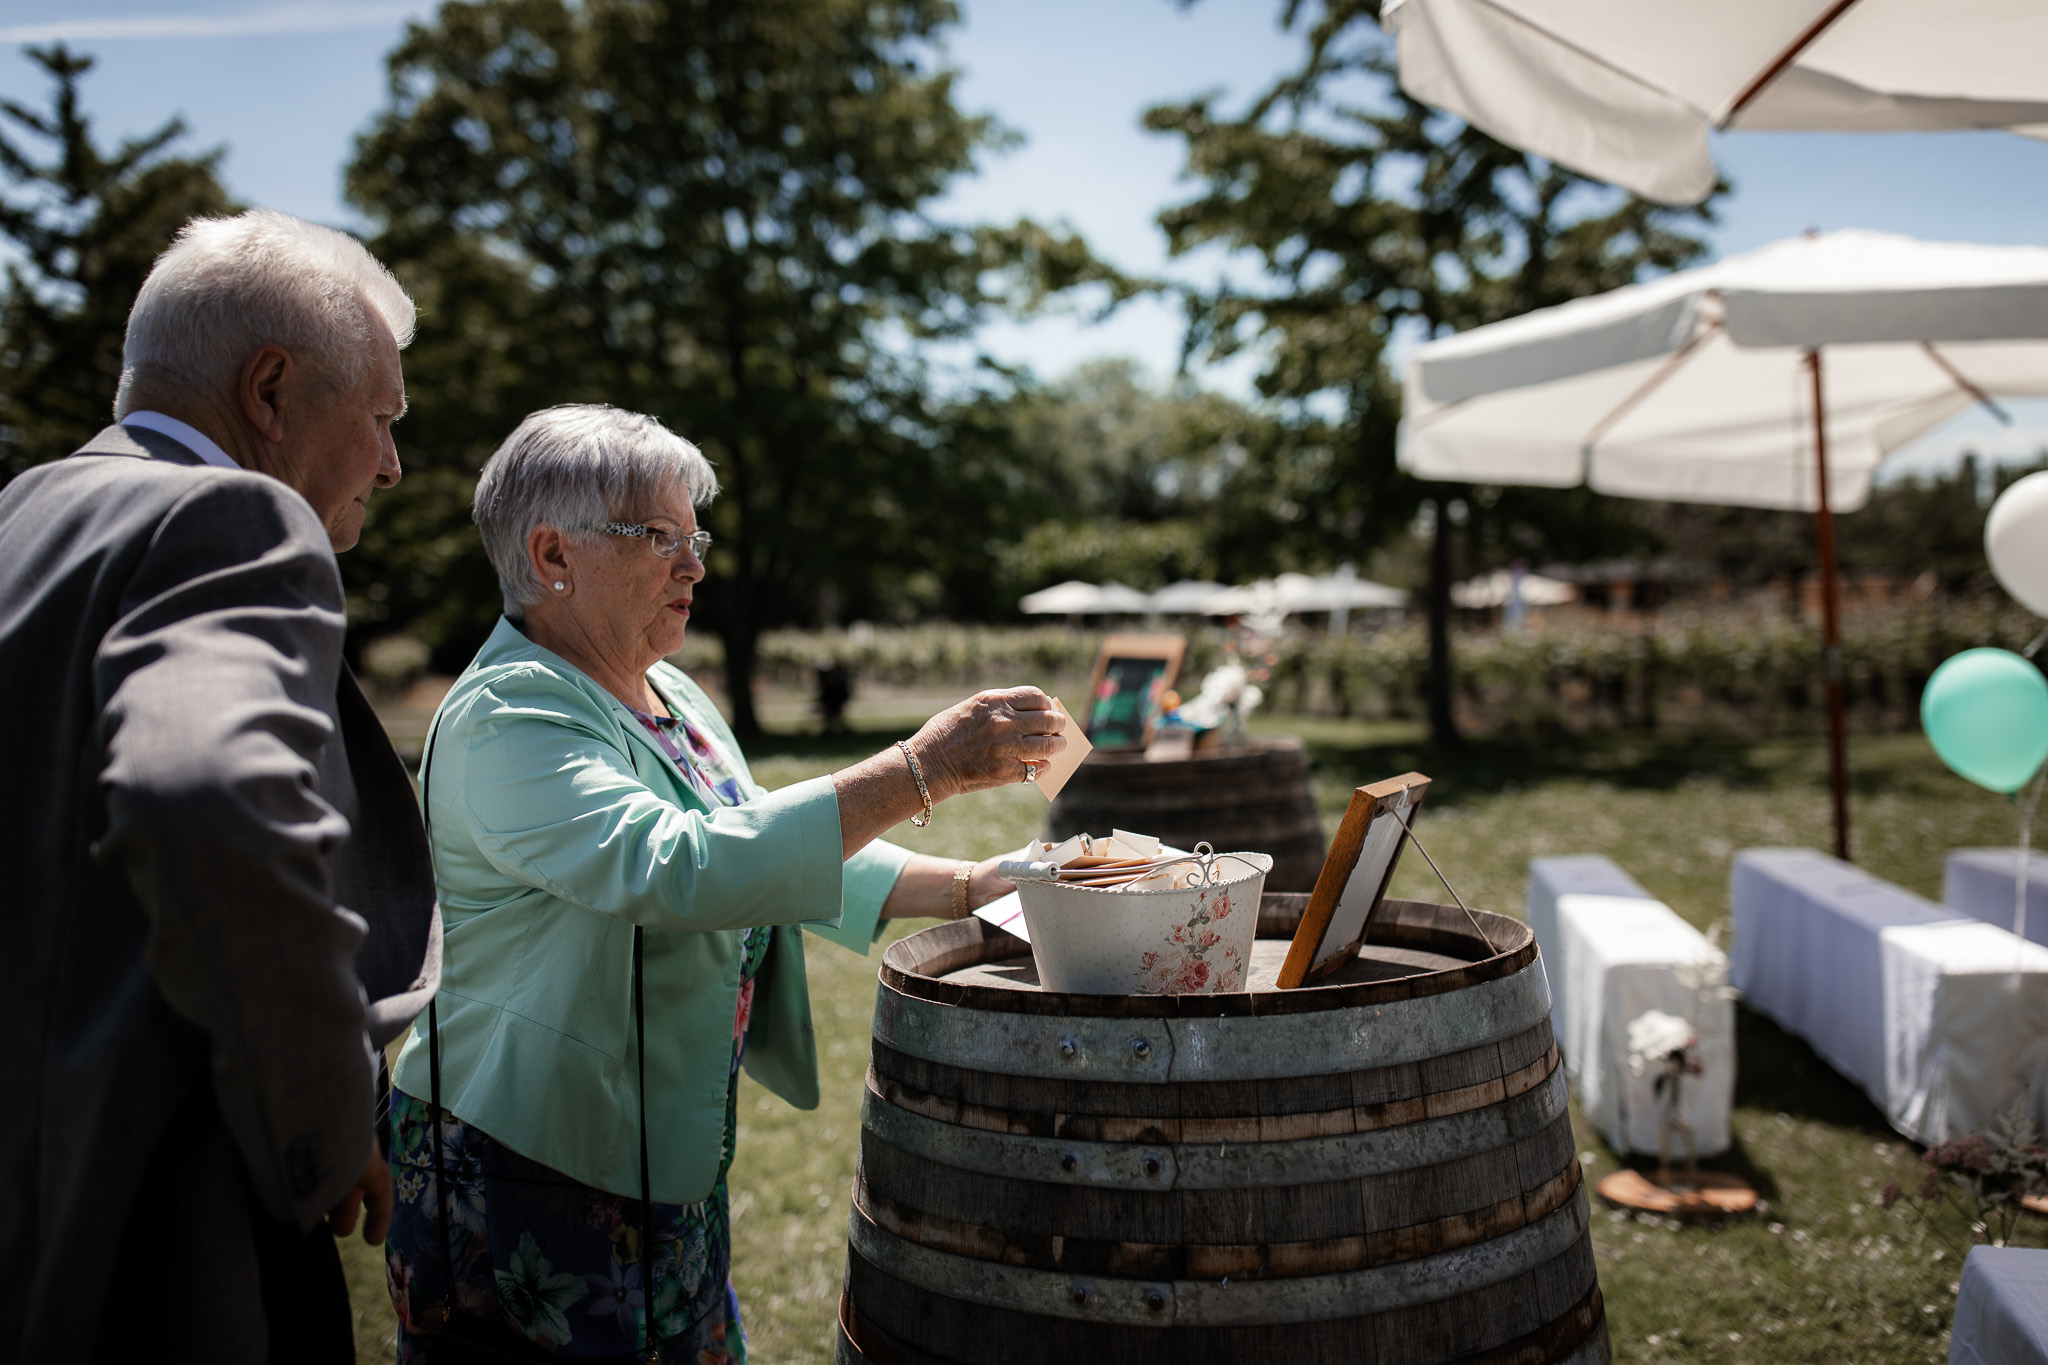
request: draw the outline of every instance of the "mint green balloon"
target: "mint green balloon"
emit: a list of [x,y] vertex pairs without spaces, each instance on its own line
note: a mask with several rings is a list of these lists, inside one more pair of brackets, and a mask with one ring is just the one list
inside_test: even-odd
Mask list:
[[1976,647],[1949,658],[1934,671],[1923,692],[1921,708],[1923,726],[1938,755],[1956,774],[1998,793],[2012,793],[2034,777],[2048,757],[2048,681],[2033,663],[2008,650]]

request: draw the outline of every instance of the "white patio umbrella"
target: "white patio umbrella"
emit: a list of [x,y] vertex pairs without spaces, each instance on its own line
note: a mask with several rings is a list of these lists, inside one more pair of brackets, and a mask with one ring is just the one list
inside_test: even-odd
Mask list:
[[1563,605],[1576,599],[1577,589],[1573,584],[1530,573],[1521,574],[1518,588],[1512,571],[1503,569],[1453,585],[1450,595],[1453,605],[1466,609],[1486,609],[1503,607],[1517,594],[1525,605],[1534,607]]
[[1718,177],[1707,146],[1709,129],[1873,131],[1999,129],[2048,138],[2048,5],[2032,0],[1684,0],[1387,0],[1381,22],[1397,39],[1401,85],[1416,99],[1456,114],[1505,142],[1662,202],[1695,203],[1706,197]]
[[1152,599],[1148,594],[1113,581],[1098,588],[1095,605],[1088,610],[1095,614],[1137,614],[1153,611]]
[[1402,590],[1339,571],[1329,575],[1312,576],[1285,572],[1273,581],[1280,600],[1289,612],[1338,612],[1359,609],[1391,609],[1405,606],[1409,595]]
[[1151,594],[1150,602],[1152,611],[1168,615],[1201,614],[1211,599],[1228,590],[1225,585],[1212,581],[1180,580]]
[[1821,564],[1838,855],[1847,854],[1846,773],[1832,514],[1862,506],[1878,464],[1899,445],[1992,394],[2048,394],[2048,249],[1935,243],[1869,232],[1836,232],[1777,243],[1703,268],[1539,311],[1423,345],[1409,361],[1398,462],[1419,477],[1467,482],[1589,487],[1619,496],[1814,511]]
[[1333,630],[1339,629],[1338,621],[1352,610],[1397,608],[1405,605],[1409,597],[1404,591],[1341,572],[1320,577],[1291,572],[1231,588],[1211,596],[1200,610],[1208,616],[1243,616],[1271,623],[1274,628],[1287,616],[1307,612],[1329,612],[1333,618]]
[[1076,580],[1071,580],[1025,596],[1019,602],[1020,609],[1027,614],[1068,615],[1132,614],[1149,611],[1152,603],[1147,595],[1121,584],[1112,583],[1099,586]]
[[1076,580],[1069,580],[1049,588],[1025,595],[1019,602],[1020,610],[1027,614],[1076,615],[1091,611],[1099,590],[1096,585]]

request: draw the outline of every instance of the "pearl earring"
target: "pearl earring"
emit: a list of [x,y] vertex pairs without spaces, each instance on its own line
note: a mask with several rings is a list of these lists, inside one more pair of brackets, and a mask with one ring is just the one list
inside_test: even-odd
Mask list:
[[555,580],[552,586],[554,590],[558,592],[565,590],[565,583],[561,580]]

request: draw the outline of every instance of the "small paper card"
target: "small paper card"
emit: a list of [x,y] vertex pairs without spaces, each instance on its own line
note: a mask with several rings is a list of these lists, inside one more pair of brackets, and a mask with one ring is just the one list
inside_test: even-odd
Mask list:
[[973,910],[974,916],[1029,943],[1029,935],[1019,892],[1013,891]]
[[1073,773],[1092,751],[1093,746],[1065,707],[1060,705],[1062,726],[1059,732],[1066,737],[1067,747],[1061,753],[1051,758],[1040,772],[1035,784],[1048,802],[1056,798]]

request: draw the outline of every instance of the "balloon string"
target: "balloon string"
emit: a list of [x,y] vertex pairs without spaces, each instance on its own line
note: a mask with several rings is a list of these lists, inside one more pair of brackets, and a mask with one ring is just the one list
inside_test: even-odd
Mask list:
[[2044,785],[2048,780],[2048,765],[2044,765],[2042,772],[2037,775],[2032,790],[2022,803],[2015,792],[2015,802],[2020,811],[2019,853],[2016,872],[2014,936],[2022,941],[2019,951],[2023,957],[2027,908],[2027,888],[2030,853],[2031,828]]

